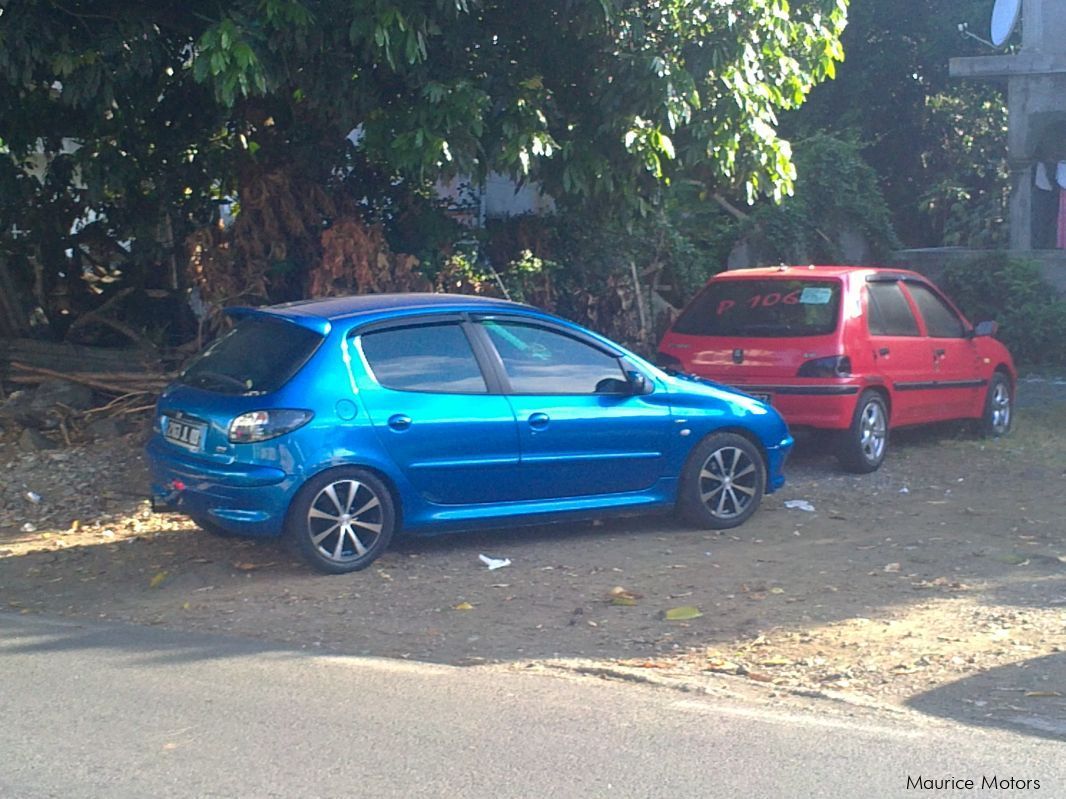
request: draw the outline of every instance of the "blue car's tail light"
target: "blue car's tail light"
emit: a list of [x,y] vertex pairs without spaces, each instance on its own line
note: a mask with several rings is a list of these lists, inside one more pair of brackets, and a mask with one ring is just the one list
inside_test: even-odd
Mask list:
[[807,361],[802,364],[797,374],[798,377],[845,377],[851,375],[852,366],[850,357],[846,355],[836,355]]
[[311,420],[314,414],[308,410],[262,410],[245,413],[232,420],[228,430],[228,438],[231,443],[250,443],[268,440],[296,430]]

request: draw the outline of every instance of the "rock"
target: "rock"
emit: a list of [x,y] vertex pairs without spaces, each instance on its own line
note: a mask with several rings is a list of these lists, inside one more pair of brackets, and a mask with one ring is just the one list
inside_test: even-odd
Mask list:
[[34,409],[46,411],[58,404],[68,407],[74,410],[85,410],[92,406],[93,400],[93,391],[86,386],[59,379],[45,381],[39,385],[34,392],[31,405]]
[[34,452],[45,450],[57,449],[58,445],[36,430],[27,427],[23,432],[18,441],[20,447],[23,451],[30,452]]
[[25,420],[29,417],[32,394],[24,390],[13,392],[5,402],[0,405],[0,422],[7,427],[27,424]]
[[85,431],[94,441],[104,439],[116,438],[125,432],[125,426],[113,418],[100,417],[95,419],[86,426]]
[[59,379],[42,382],[33,392],[21,391],[13,393],[6,403],[0,406],[0,417],[6,421],[12,421],[24,427],[38,429],[52,429],[58,426],[57,406],[63,406],[78,411],[91,407],[93,400],[93,392],[88,387]]

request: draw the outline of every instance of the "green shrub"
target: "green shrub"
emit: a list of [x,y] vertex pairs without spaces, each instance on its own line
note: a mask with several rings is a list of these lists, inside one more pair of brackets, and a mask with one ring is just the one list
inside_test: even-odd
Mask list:
[[999,323],[998,338],[1008,346],[1017,362],[1029,366],[1066,366],[1066,299],[1044,280],[1036,263],[1012,257],[1000,252],[990,254],[975,260],[951,264],[946,269],[939,283],[972,321],[994,320]]

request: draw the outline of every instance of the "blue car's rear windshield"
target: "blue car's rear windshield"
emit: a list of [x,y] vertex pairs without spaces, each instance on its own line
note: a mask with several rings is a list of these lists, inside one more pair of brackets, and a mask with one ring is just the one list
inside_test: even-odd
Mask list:
[[713,280],[690,304],[673,326],[673,332],[688,335],[733,337],[799,337],[824,335],[835,331],[839,314],[841,287],[839,282],[823,280],[744,280]]
[[240,321],[236,327],[218,339],[183,371],[178,379],[183,384],[218,393],[239,395],[264,394],[274,391],[283,386],[307,360],[324,338],[318,333],[285,321],[259,317],[251,317]]

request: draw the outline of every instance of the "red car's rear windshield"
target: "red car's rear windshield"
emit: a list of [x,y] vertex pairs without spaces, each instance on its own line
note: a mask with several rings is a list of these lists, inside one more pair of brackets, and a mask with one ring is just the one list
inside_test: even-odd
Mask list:
[[840,305],[841,284],[837,281],[815,280],[745,280],[713,280],[688,306],[672,327],[674,333],[689,335],[731,337],[803,337],[829,334],[836,329]]

